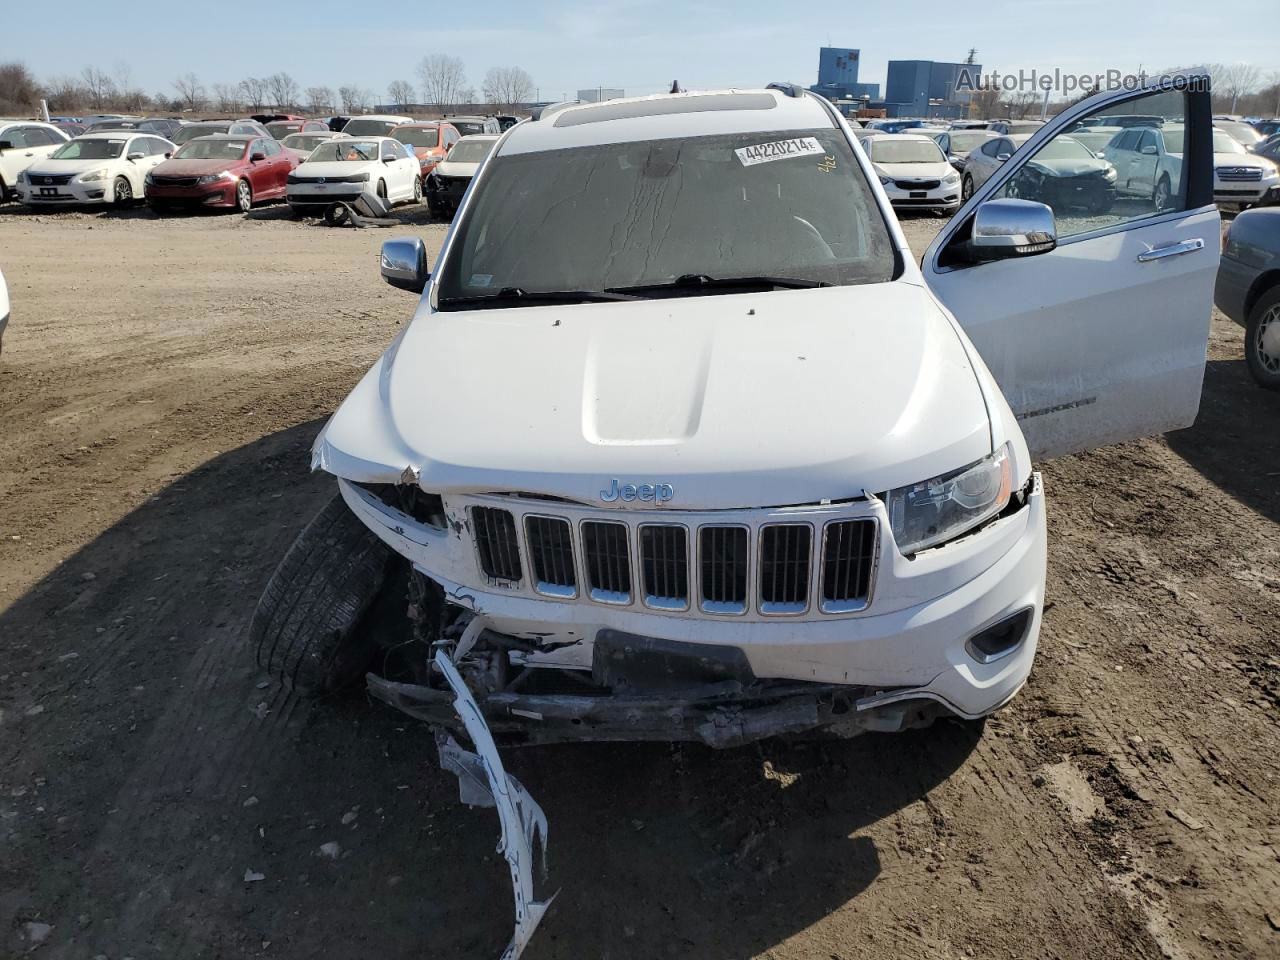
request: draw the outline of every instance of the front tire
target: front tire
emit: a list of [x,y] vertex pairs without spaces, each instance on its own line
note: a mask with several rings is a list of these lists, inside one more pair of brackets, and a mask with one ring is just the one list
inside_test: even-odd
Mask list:
[[1250,373],[1259,385],[1269,390],[1280,390],[1280,287],[1274,287],[1263,295],[1250,311],[1245,330],[1245,357]]
[[1163,212],[1169,209],[1171,205],[1171,187],[1170,182],[1167,176],[1162,176],[1155,187],[1152,200],[1154,208],[1157,213]]
[[367,635],[356,630],[388,576],[394,554],[352,513],[340,495],[333,497],[300,534],[270,578],[252,618],[249,634],[260,666],[282,684],[306,696],[317,696],[349,686],[364,674],[378,648]]
[[236,191],[236,208],[239,212],[247,214],[252,208],[253,200],[251,186],[247,180],[242,179],[237,182]]
[[413,202],[416,204],[420,204],[423,197],[423,187],[421,177],[415,177],[414,183]]
[[134,198],[131,185],[126,177],[122,176],[116,178],[113,184],[113,196],[114,206],[119,209],[125,208],[132,204]]
[[967,174],[963,177],[962,186],[962,202],[967,202],[973,195],[975,191],[975,186],[971,175]]

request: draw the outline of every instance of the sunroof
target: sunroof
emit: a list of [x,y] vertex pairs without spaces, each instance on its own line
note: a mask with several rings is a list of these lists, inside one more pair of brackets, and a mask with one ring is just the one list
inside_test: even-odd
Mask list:
[[564,127],[611,120],[637,118],[651,116],[726,110],[768,110],[776,106],[773,95],[766,93],[729,93],[725,94],[691,95],[677,98],[607,102],[594,106],[563,111],[555,118],[554,127]]

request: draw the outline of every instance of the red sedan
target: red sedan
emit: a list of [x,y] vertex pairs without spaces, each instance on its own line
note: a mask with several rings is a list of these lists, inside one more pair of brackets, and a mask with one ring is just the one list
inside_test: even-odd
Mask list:
[[233,208],[247,213],[255,202],[284,198],[288,175],[297,164],[295,159],[275,139],[223,134],[193,139],[182,145],[171,158],[156,166],[145,178],[145,198],[153,210],[160,212],[180,206],[188,207]]
[[388,131],[388,135],[413,148],[421,167],[421,175],[424,180],[432,170],[445,156],[461,135],[452,124],[445,122],[428,122],[424,121],[397,125]]

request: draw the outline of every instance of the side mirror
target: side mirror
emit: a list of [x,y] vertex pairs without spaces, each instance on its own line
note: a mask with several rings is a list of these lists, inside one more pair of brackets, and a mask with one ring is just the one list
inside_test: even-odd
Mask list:
[[262,161],[266,159],[265,153],[261,152],[254,152],[250,158],[251,162],[257,162]]
[[172,157],[173,155],[172,151],[168,151],[170,152],[165,152],[163,156],[167,159]]
[[380,257],[380,271],[383,278],[391,285],[417,293],[422,293],[430,277],[425,246],[419,237],[402,237],[386,241],[382,245]]
[[975,260],[985,261],[1046,253],[1056,248],[1056,228],[1053,210],[1045,204],[1019,199],[1008,198],[990,200],[980,205],[974,215],[969,249]]
[[143,159],[145,155],[144,153],[139,151],[131,152],[127,155],[127,160],[132,161]]
[[1149,144],[1141,147],[1140,150],[1141,154],[1146,155],[1156,155],[1158,151],[1155,145]]

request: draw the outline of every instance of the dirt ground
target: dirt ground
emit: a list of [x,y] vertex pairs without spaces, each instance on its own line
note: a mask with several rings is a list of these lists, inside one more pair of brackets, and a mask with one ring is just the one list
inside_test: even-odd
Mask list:
[[[280,210],[156,221],[148,212],[31,214],[0,207],[0,261],[14,300],[0,377],[0,955],[58,958],[497,958],[512,931],[511,895],[493,811],[463,808],[424,728],[359,695],[305,703],[266,684],[244,639],[254,602],[279,557],[333,488],[308,472],[308,446],[327,416],[410,315],[415,299],[379,282],[375,251],[393,231],[332,229],[292,222]],[[690,746],[571,746],[508,751],[507,764],[545,808],[550,824],[550,888],[561,890],[526,954],[530,960],[602,958],[1158,958],[1280,957],[1280,398],[1257,389],[1245,373],[1238,328],[1216,316],[1199,422],[1188,431],[1044,464],[1050,508],[1049,600],[1039,660],[1027,690],[979,733],[949,722],[928,731],[824,746],[769,743],[721,753]],[[919,254],[941,221],[916,217],[906,224]],[[433,250],[445,231],[408,214]]]

